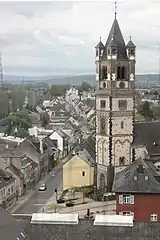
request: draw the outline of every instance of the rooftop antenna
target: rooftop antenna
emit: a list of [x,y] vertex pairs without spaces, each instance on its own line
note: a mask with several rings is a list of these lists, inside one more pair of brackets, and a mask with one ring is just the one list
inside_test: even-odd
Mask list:
[[0,54],[0,87],[2,91],[4,88],[4,82],[3,69],[2,62],[1,51]]
[[115,20],[117,16],[117,0],[115,2]]

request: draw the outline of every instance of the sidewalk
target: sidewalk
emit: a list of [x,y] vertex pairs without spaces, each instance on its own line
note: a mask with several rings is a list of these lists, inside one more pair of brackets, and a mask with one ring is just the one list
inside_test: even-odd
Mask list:
[[34,196],[35,193],[36,195],[36,189],[33,189],[29,191],[24,195],[20,196],[17,202],[16,201],[16,205],[15,205],[8,210],[11,214],[14,213],[27,202],[30,198]]

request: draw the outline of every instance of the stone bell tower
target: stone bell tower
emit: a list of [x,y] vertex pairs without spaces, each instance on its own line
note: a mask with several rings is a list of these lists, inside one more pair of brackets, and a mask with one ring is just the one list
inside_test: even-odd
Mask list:
[[134,99],[135,95],[135,52],[136,48],[130,37],[130,39],[127,45],[125,44],[115,13],[115,17],[107,40],[105,45],[102,43],[101,38],[96,48],[96,101],[96,146],[97,178],[97,186],[102,188],[106,187],[111,188],[113,180],[114,173],[122,170],[132,162],[131,144],[133,140],[134,117],[135,111],[135,103]]

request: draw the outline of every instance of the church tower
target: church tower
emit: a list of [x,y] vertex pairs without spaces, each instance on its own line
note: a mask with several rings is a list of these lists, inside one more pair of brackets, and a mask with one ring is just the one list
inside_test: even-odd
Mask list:
[[96,151],[97,173],[97,187],[105,187],[112,184],[113,177],[114,173],[124,169],[127,166],[133,161],[133,156],[131,150],[131,144],[133,140],[135,105],[134,96],[135,98],[135,52],[136,48],[130,37],[130,39],[127,45],[125,44],[115,13],[115,17],[107,40],[105,45],[102,43],[101,38],[96,48],[96,101]]

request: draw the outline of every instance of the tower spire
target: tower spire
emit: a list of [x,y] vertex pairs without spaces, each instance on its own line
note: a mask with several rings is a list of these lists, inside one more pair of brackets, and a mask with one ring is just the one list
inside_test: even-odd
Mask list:
[[115,20],[117,16],[117,0],[115,2]]

